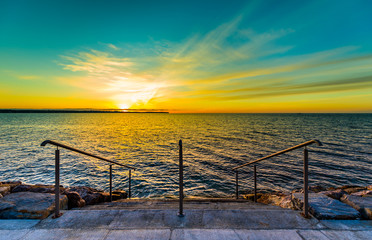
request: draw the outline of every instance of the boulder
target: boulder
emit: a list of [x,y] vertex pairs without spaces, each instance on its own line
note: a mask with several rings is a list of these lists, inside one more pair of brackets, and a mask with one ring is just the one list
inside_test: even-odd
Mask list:
[[[26,192],[26,191],[42,193],[55,193],[55,190],[54,185],[40,185],[42,184],[32,185],[23,184],[16,186],[12,191],[13,193],[20,192]],[[60,192],[63,192],[63,186],[60,186]]]
[[309,186],[309,191],[317,193],[319,192],[326,191],[326,188],[322,186],[318,185],[314,186]]
[[365,197],[349,195],[344,195],[341,199],[341,201],[349,205],[361,213],[361,214],[364,219],[368,219],[372,220],[372,197]]
[[366,197],[371,196],[372,198],[372,191],[370,190],[362,190],[364,191],[356,192],[355,192],[350,195],[357,196]]
[[[254,194],[246,194],[242,196],[244,197],[242,198],[252,201],[254,201]],[[257,194],[257,199],[258,199],[264,194],[262,193],[257,193],[256,196]]]
[[22,192],[26,192],[30,190],[31,189],[31,185],[30,185],[23,184],[19,185],[14,188],[13,187],[12,193]]
[[128,194],[125,190],[119,189],[117,189],[115,190],[111,193],[119,195],[120,197],[120,199],[126,199],[128,198]]
[[285,198],[284,196],[279,204],[280,207],[284,208],[295,209],[294,203],[292,197],[293,196],[285,196]]
[[22,182],[20,181],[4,181],[6,182],[1,182],[0,185],[0,187],[10,187],[10,191],[12,191],[13,188],[17,186],[22,184]]
[[336,189],[338,190],[332,190],[320,192],[320,193],[325,195],[331,198],[338,200],[340,200],[341,197],[345,194],[347,194],[347,192],[345,192],[345,191],[341,189]]
[[0,194],[2,195],[6,195],[10,193],[11,187],[9,186],[0,186]]
[[10,209],[15,207],[15,204],[14,204],[10,202],[4,201],[0,201],[0,212],[2,212],[2,211]]
[[84,199],[86,203],[86,205],[90,205],[97,204],[103,202],[104,202],[104,197],[101,191],[88,187],[84,186],[80,186],[78,187],[71,187],[67,189],[66,188],[66,192],[72,192],[70,191],[77,192],[80,196],[80,197]]
[[346,192],[348,193],[346,194],[351,194],[353,193],[362,191],[367,189],[366,187],[356,186],[344,186],[340,188],[342,189]]
[[[102,194],[104,198],[104,202],[110,202],[110,194],[106,192],[102,193]],[[113,192],[112,196],[112,200],[115,201],[121,199],[121,196],[118,194],[114,194]]]
[[279,205],[282,200],[282,196],[270,194],[264,194],[259,198],[258,198],[257,202],[265,204],[269,204],[279,206]]
[[[350,220],[360,218],[360,213],[353,208],[344,203],[326,196],[326,195],[319,193],[309,193],[309,212],[318,219],[337,219]],[[293,193],[293,198],[296,208],[302,210],[303,208],[303,194]]]
[[80,208],[85,206],[85,200],[81,198],[79,194],[76,192],[74,192],[70,191],[72,192],[67,192],[65,193],[68,199],[68,209],[76,208]]
[[[43,219],[49,216],[55,209],[55,195],[47,193],[21,192],[9,194],[4,197],[0,199],[0,218],[11,219]],[[60,209],[67,209],[67,203],[68,201],[66,196],[62,195],[60,197]]]
[[283,208],[288,208],[293,209],[295,208],[293,203],[291,195],[281,194],[262,194],[260,198],[256,201],[264,204],[268,204],[282,207]]

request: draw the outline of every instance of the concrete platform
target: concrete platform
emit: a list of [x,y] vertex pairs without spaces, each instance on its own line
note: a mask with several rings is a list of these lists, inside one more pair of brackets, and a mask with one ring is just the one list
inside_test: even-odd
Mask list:
[[372,239],[372,221],[350,220],[326,220],[320,221],[314,218],[310,219],[305,219],[296,211],[258,204],[252,204],[241,202],[211,202],[195,204],[195,202],[185,204],[185,217],[178,217],[174,203],[160,202],[147,202],[135,201],[137,203],[109,204],[76,210],[64,211],[63,216],[57,219],[48,218],[43,220],[0,220],[0,240],[27,239],[113,239],[222,239],[361,239]]

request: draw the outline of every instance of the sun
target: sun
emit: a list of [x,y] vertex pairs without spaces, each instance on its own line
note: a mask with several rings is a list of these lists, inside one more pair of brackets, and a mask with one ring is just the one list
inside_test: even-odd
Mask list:
[[118,104],[119,109],[128,109],[129,107],[129,105],[127,104],[121,103],[123,104]]

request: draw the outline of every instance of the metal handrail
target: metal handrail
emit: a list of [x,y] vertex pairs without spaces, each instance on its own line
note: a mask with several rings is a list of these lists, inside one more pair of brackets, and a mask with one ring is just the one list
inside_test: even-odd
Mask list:
[[318,146],[322,146],[322,143],[318,140],[316,140],[314,139],[292,147],[284,150],[279,151],[275,153],[264,157],[250,162],[234,168],[232,170],[234,171],[245,166],[262,161],[269,158],[285,153],[296,149],[310,145],[314,143],[318,144]]
[[135,168],[133,167],[118,163],[114,161],[110,160],[107,159],[99,156],[93,155],[95,154],[88,153],[84,151],[71,147],[65,145],[51,140],[46,140],[41,143],[41,146],[44,146],[48,144],[54,145],[58,147],[60,147],[85,155],[98,159],[114,164],[131,169],[135,170]]
[[55,213],[54,218],[58,218],[62,215],[60,212],[59,198],[60,192],[59,193],[60,179],[60,153],[58,148],[59,147],[67,149],[75,152],[95,158],[101,160],[105,161],[110,163],[110,167],[109,171],[110,177],[110,201],[112,201],[112,164],[118,165],[129,169],[129,189],[128,196],[130,199],[131,195],[131,170],[135,170],[135,168],[122,164],[116,162],[90,153],[59,143],[51,140],[46,140],[41,143],[41,146],[47,146],[45,145],[50,144],[56,146],[57,146],[57,149],[55,151]]
[[[303,213],[305,217],[308,217],[308,210],[309,206],[308,201],[308,153],[307,146],[315,143],[319,146],[320,146],[324,145],[318,140],[314,139],[292,147],[277,152],[266,156],[234,168],[231,170],[235,171],[236,177],[236,199],[240,198],[239,197],[238,171],[238,169],[247,166],[251,164],[257,163],[275,156],[277,156],[296,149],[303,147],[305,147],[304,152],[304,161],[303,159],[304,167],[303,173],[304,183],[304,213]],[[254,201],[257,202],[257,182],[256,165],[254,165]]]

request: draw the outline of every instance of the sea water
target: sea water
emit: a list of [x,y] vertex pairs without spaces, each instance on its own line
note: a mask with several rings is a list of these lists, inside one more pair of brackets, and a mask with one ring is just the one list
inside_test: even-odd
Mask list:
[[[0,116],[0,181],[19,180],[28,183],[54,184],[54,156],[55,146],[49,145],[41,148],[40,144],[45,140],[52,140],[137,168],[132,173],[132,196],[137,197],[175,197],[178,193],[178,142],[182,138],[184,158],[184,186],[186,196],[217,197],[227,197],[235,195],[235,174],[231,169],[240,165],[312,139],[319,139],[324,144],[320,148],[315,144],[308,147],[309,151],[309,177],[310,185],[337,186],[349,184],[362,185],[372,185],[372,114],[175,114],[153,113],[3,113]],[[303,148],[257,163],[258,189],[286,191],[302,187]],[[61,154],[61,184],[65,186],[82,185],[108,190],[109,184],[109,165],[105,162],[60,148]],[[128,169],[113,165],[113,187],[126,190],[128,186]],[[242,191],[252,190],[253,184],[253,165],[241,169],[239,176],[239,184]]]

